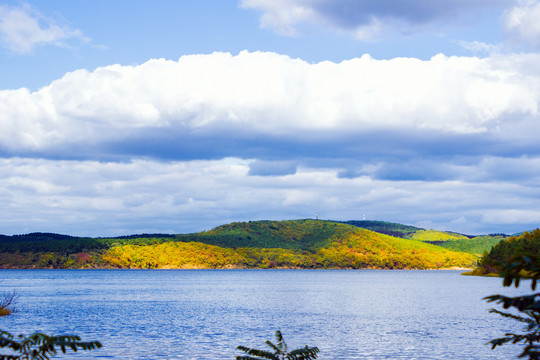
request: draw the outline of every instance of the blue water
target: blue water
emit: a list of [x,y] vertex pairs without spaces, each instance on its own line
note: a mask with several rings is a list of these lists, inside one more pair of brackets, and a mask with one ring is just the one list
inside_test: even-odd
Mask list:
[[498,293],[527,293],[526,283],[519,289],[502,288],[501,279],[462,276],[455,271],[297,270],[1,270],[0,275],[0,292],[15,289],[20,294],[15,315],[0,318],[0,328],[15,334],[28,334],[37,331],[53,334],[78,334],[85,340],[101,340],[103,349],[58,357],[74,359],[232,359],[241,354],[235,347],[241,345],[263,349],[265,340],[273,340],[275,331],[280,329],[291,349],[307,345],[320,347],[322,359],[502,359],[515,358],[521,347],[509,344],[492,351],[485,343],[510,331],[520,331],[520,325],[487,312],[492,305],[480,300],[485,296]]

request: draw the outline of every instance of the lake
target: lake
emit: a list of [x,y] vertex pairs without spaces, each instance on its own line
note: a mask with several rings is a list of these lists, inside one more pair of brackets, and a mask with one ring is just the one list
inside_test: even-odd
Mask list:
[[507,359],[519,354],[520,346],[508,345],[492,350],[484,343],[509,331],[521,331],[521,325],[487,312],[492,306],[481,299],[486,296],[499,293],[508,294],[528,293],[527,283],[521,284],[521,289],[503,288],[501,279],[461,276],[459,271],[317,270],[1,270],[0,275],[0,291],[16,290],[20,294],[15,315],[0,318],[1,329],[17,334],[41,331],[50,334],[78,334],[85,340],[101,340],[103,349],[57,357],[75,359],[233,359],[242,353],[235,349],[238,344],[265,350],[265,340],[274,340],[275,330],[281,330],[290,349],[307,345],[320,347],[320,359]]

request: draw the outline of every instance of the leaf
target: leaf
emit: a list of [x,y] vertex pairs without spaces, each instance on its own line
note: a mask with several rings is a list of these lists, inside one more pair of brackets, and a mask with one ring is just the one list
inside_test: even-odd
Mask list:
[[75,352],[79,349],[86,350],[91,350],[101,348],[102,344],[98,341],[85,342],[81,342],[79,336],[75,335],[51,336],[41,333],[35,333],[28,336],[22,335],[18,335],[17,340],[13,340],[13,335],[7,332],[0,330],[0,348],[8,348],[20,355],[0,355],[0,360],[5,359],[25,359],[46,360],[57,354],[57,347],[65,354],[68,347]]
[[[490,309],[490,313],[494,313],[517,321],[526,324],[523,334],[506,333],[504,337],[494,339],[486,344],[490,344],[492,349],[508,343],[516,344],[521,343],[525,345],[523,351],[519,356],[521,358],[536,359],[540,360],[540,314],[540,292],[527,295],[512,297],[501,295],[493,295],[483,298],[488,302],[494,302],[500,305],[505,309],[509,309],[514,310],[520,313],[519,315],[494,309]],[[531,289],[535,291],[537,282],[540,278],[540,258],[537,253],[527,253],[522,251],[506,262],[499,261],[500,272],[503,277],[503,286],[510,286],[513,284],[519,288],[521,278],[531,278]],[[539,234],[538,230],[534,230]]]
[[273,353],[266,351],[254,349],[243,346],[238,346],[237,349],[243,351],[249,355],[253,355],[258,357],[244,356],[237,356],[236,360],[258,360],[265,359],[278,360],[282,359],[293,360],[308,360],[317,359],[319,351],[318,347],[308,347],[307,345],[303,348],[298,349],[288,352],[287,345],[284,340],[282,333],[278,330],[275,335],[278,344],[276,345],[269,341],[264,342],[275,352]]

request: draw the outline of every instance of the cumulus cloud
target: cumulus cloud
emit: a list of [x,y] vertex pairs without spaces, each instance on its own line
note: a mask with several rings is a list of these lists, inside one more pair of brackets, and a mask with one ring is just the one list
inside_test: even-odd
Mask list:
[[370,219],[380,219],[424,226],[428,220],[435,228],[471,233],[519,231],[537,226],[539,220],[537,207],[539,196],[535,184],[517,184],[504,181],[473,182],[463,181],[395,181],[375,179],[369,176],[354,178],[339,178],[337,169],[300,167],[293,173],[282,175],[253,176],[248,173],[254,160],[235,158],[207,161],[165,162],[139,159],[128,162],[64,161],[22,158],[0,159],[0,199],[4,205],[0,210],[0,223],[3,233],[23,233],[35,231],[47,231],[86,236],[107,236],[149,232],[183,233],[201,231],[228,222],[261,219],[288,219],[312,217],[318,212],[320,218],[340,220],[360,219],[363,213]]
[[23,4],[22,6],[16,7],[5,5],[0,5],[0,43],[9,50],[17,54],[27,54],[32,52],[36,47],[46,45],[65,46],[68,39],[77,39],[81,41],[89,41],[83,36],[81,31],[68,26],[59,24],[54,20],[47,17],[42,14],[28,4]]
[[270,28],[283,35],[295,35],[298,31],[298,27],[305,23],[317,24],[342,31],[350,32],[362,40],[372,40],[384,32],[392,32],[411,33],[436,22],[443,23],[454,23],[462,21],[478,11],[512,5],[514,0],[461,0],[439,1],[426,0],[406,1],[380,0],[289,0],[285,1],[265,0],[240,0],[240,6],[262,12],[260,23],[263,28]]
[[525,42],[537,47],[540,46],[540,1],[534,0],[525,0],[519,2],[519,4],[506,11],[503,16],[503,22],[504,28],[510,36],[519,41]]
[[[540,54],[494,55],[485,58],[436,56],[425,61],[408,57],[382,61],[365,56],[338,63],[324,62],[314,64],[274,53],[244,52],[236,55],[225,53],[185,56],[176,61],[157,59],[135,66],[110,65],[93,71],[77,70],[34,92],[24,88],[0,91],[0,201],[7,206],[0,210],[0,224],[5,232],[53,231],[82,235],[118,235],[137,232],[195,232],[230,221],[261,219],[305,218],[318,213],[322,219],[358,219],[365,213],[369,218],[442,228],[468,233],[520,231],[534,225],[538,200],[537,186],[540,172],[539,118],[540,84]],[[500,222],[501,217],[515,218],[517,213],[527,215],[518,228]]]
[[115,65],[99,68],[92,72],[81,70],[69,73],[34,93],[24,89],[0,91],[0,148],[13,154],[44,151],[73,146],[119,143],[152,135],[173,142],[182,138],[221,139],[230,141],[231,147],[221,147],[221,157],[234,155],[235,139],[282,140],[298,144],[307,139],[324,143],[346,138],[350,139],[375,131],[402,133],[432,131],[453,134],[500,134],[502,129],[514,129],[515,135],[527,138],[538,129],[538,106],[540,98],[540,55],[514,55],[485,58],[436,56],[425,62],[411,57],[380,61],[367,55],[339,63],[325,62],[313,64],[273,53],[242,52],[236,56],[226,53],[184,56],[177,61],[158,59],[136,66]]

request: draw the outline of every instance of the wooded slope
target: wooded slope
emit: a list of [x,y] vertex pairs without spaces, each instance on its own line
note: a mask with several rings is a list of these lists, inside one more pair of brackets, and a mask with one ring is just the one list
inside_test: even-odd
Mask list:
[[86,239],[59,236],[55,239],[3,241],[0,256],[3,267],[59,268],[111,267],[116,268],[334,268],[431,269],[455,267],[472,267],[477,259],[470,254],[452,251],[417,240],[398,238],[360,228],[352,225],[328,221],[306,220],[286,221],[258,221],[233,223],[220,226],[205,232],[173,236],[151,237],[98,238]]
[[519,236],[512,236],[498,243],[488,252],[484,252],[481,259],[478,263],[477,267],[473,272],[474,275],[498,274],[500,270],[499,267],[499,262],[508,262],[512,257],[521,253],[525,253],[538,256],[540,252],[540,229],[537,229],[531,232],[525,232]]

